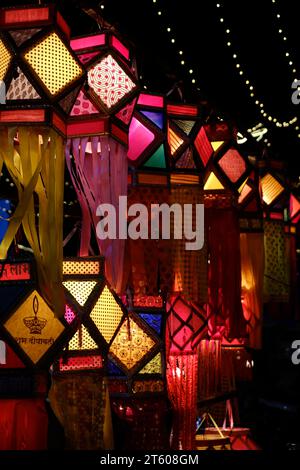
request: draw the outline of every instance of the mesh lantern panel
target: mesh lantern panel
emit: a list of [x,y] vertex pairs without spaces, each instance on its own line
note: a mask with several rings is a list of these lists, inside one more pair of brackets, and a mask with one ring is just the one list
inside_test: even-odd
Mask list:
[[71,294],[76,300],[80,306],[84,306],[89,297],[97,283],[98,282],[92,281],[66,281],[62,283],[65,287]]
[[108,344],[113,336],[123,316],[123,312],[121,308],[110,291],[106,286],[101,294],[94,307],[92,311],[90,316],[105,339]]
[[95,275],[100,274],[101,267],[99,261],[64,261],[63,264],[63,274],[66,275]]
[[246,171],[246,164],[245,162],[237,150],[233,149],[229,149],[225,154],[219,161],[219,165],[222,169],[228,178],[234,183],[236,183]]
[[270,174],[266,174],[261,180],[261,185],[263,196],[263,200],[265,204],[270,205],[284,190],[283,186]]
[[109,108],[113,107],[116,104],[136,86],[134,83],[110,54],[95,65],[91,67],[88,73],[88,82],[90,86],[105,105]]
[[51,95],[56,95],[62,91],[67,86],[82,76],[83,71],[62,41],[55,32],[50,34],[50,35],[43,39],[25,54],[25,59],[37,74]]
[[11,55],[9,51],[6,47],[3,41],[0,38],[0,81],[4,79],[5,76],[9,66],[11,59]]
[[142,374],[160,374],[162,373],[162,369],[161,354],[159,353],[149,362],[145,365],[143,369],[138,373]]
[[69,349],[70,351],[74,351],[89,350],[98,349],[98,345],[97,344],[90,335],[88,331],[84,325],[81,325],[80,328],[75,334],[72,338],[69,343]]
[[129,320],[125,320],[113,342],[111,346],[110,351],[115,357],[119,359],[125,368],[129,370],[136,366],[143,358],[147,354],[148,354],[155,345],[154,341],[131,317]]

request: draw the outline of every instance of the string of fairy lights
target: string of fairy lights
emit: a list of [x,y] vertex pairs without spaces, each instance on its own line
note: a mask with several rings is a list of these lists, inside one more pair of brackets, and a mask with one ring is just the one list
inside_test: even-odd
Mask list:
[[[219,22],[223,25],[226,37],[226,44],[228,48],[232,51],[232,56],[237,72],[246,85],[250,97],[258,108],[261,115],[271,124],[275,125],[279,128],[285,128],[293,126],[296,131],[299,131],[298,120],[297,115],[288,120],[283,121],[277,118],[266,111],[266,107],[264,102],[257,96],[254,85],[249,79],[246,73],[245,68],[241,65],[241,61],[236,49],[233,44],[232,32],[224,18],[224,6],[222,2],[218,2],[216,5],[218,11],[219,17]],[[286,57],[290,57],[290,53],[286,51]],[[289,61],[289,65],[293,67],[293,62]],[[286,40],[286,36],[283,36],[283,39]],[[298,138],[300,138],[300,134],[298,134]],[[293,70],[297,71],[294,67]],[[281,28],[280,31],[284,31]]]
[[[178,59],[181,65],[185,70],[189,77],[192,84],[196,89],[198,91],[200,91],[199,83],[198,83],[194,69],[188,63],[183,49],[179,47],[177,50]],[[169,40],[171,44],[177,47],[177,40],[176,40],[174,28],[171,25],[169,20],[165,26],[165,30],[168,35]],[[156,12],[159,17],[164,18],[167,16],[167,13],[161,9],[158,0],[152,0],[152,5],[156,8]]]
[[297,82],[297,77],[300,77],[297,71],[294,58],[295,54],[290,52],[292,51],[287,49],[287,45],[288,39],[286,31],[287,28],[284,27],[282,23],[282,17],[278,0],[271,0],[271,2],[273,9],[274,16],[276,20],[278,29],[278,32],[279,36],[283,43],[285,51],[285,57],[287,61],[287,63],[295,82]]

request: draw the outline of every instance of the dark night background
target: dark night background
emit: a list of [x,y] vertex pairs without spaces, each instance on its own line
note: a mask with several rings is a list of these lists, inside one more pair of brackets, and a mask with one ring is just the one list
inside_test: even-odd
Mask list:
[[[272,145],[261,150],[271,158],[285,161],[290,178],[297,182],[300,175],[300,139],[295,127],[278,128],[263,117],[254,103],[244,82],[247,77],[254,84],[257,98],[265,103],[265,111],[283,122],[299,115],[300,105],[291,104],[292,82],[295,77],[291,72],[285,52],[290,52],[296,69],[300,65],[299,34],[299,19],[296,2],[291,0],[275,0],[281,12],[281,23],[276,22],[271,0],[224,0],[223,14],[225,25],[231,29],[233,47],[228,49],[224,26],[219,21],[219,12],[216,6],[217,1],[175,0],[121,0],[88,1],[79,0],[56,0],[62,12],[72,29],[72,35],[82,35],[98,31],[98,24],[81,9],[97,6],[103,18],[119,31],[121,35],[135,46],[139,73],[142,84],[149,91],[167,93],[178,82],[185,102],[208,102],[212,110],[223,117],[233,120],[241,131],[251,128],[260,122],[268,127],[267,139]],[[300,327],[291,317],[281,321],[266,316],[264,322],[264,346],[262,351],[255,353],[254,381],[252,385],[240,383],[240,405],[243,424],[252,426],[258,440],[264,448],[272,449],[294,448],[289,444],[300,443],[299,421],[300,417],[300,365],[296,366],[291,363],[291,343],[296,339],[300,339]],[[240,63],[245,73],[245,79],[237,74],[232,56],[235,51],[240,57]],[[0,6],[8,6],[38,3],[33,1],[17,0],[0,0]],[[66,204],[75,203],[76,194],[66,188]],[[289,39],[284,43],[278,33],[279,23]],[[180,96],[176,90],[169,97],[180,102]],[[190,68],[194,70],[195,86],[191,81]],[[183,57],[187,66],[179,64]],[[167,27],[173,28],[171,33],[167,33]],[[179,56],[179,49],[185,53]],[[169,40],[175,38],[174,44]]]

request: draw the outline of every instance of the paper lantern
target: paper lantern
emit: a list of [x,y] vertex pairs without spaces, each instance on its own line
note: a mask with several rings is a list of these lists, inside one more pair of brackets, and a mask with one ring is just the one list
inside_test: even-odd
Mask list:
[[[0,43],[1,53],[0,79],[5,79],[7,93],[5,110],[0,110],[0,123],[11,124],[33,123],[31,125],[47,125],[53,127],[57,132],[66,135],[66,120],[60,104],[61,100],[66,100],[85,79],[85,72],[84,68],[73,52],[69,45],[70,29],[54,5],[49,6],[19,7],[1,10],[0,26],[5,31]],[[16,52],[13,56],[10,52],[10,47]],[[72,96],[74,101],[77,96]]]

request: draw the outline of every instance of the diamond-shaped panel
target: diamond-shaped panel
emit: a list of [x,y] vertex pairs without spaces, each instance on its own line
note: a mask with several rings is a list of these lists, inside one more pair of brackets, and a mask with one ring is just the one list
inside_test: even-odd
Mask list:
[[0,38],[0,81],[2,81],[3,80],[5,76],[7,71],[10,64],[11,59],[11,55],[9,51],[6,47],[3,41]]
[[156,344],[154,340],[131,318],[129,320],[125,320],[121,327],[110,348],[110,352],[122,363],[125,368],[129,370],[136,366],[143,358]]
[[233,149],[229,149],[225,154],[219,161],[219,165],[222,169],[228,178],[234,183],[236,183],[246,171],[246,163],[237,150]]
[[91,318],[105,339],[107,343],[109,343],[118,327],[123,316],[123,312],[113,295],[110,291],[107,286],[105,286],[90,315]]
[[50,94],[54,96],[62,91],[73,82],[82,76],[83,70],[71,54],[65,45],[56,33],[52,33],[42,40],[25,54],[25,59],[34,70],[44,84]]
[[99,62],[91,67],[88,73],[88,81],[90,86],[100,99],[109,109],[115,105],[132,90],[137,86],[134,83],[110,54]]
[[37,363],[41,358],[49,349],[53,345],[64,329],[63,324],[56,318],[49,307],[37,291],[33,291],[24,302],[6,322],[4,326],[20,347],[34,363]]

